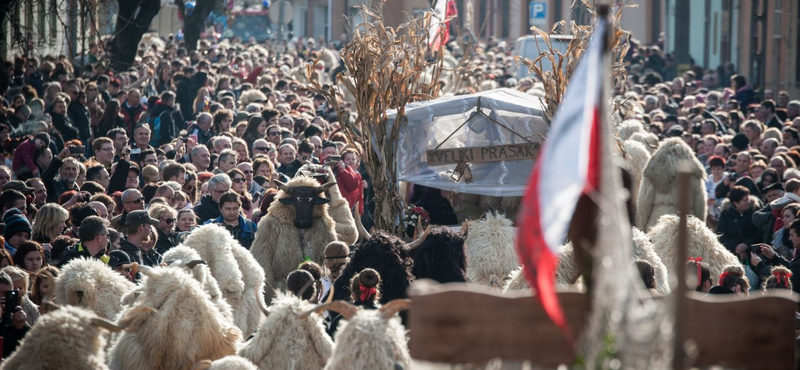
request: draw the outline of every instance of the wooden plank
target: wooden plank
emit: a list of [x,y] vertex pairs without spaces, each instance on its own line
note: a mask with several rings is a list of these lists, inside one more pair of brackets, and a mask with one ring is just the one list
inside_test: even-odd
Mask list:
[[[510,360],[529,360],[536,366],[553,367],[562,364],[572,365],[577,358],[560,330],[548,319],[541,306],[534,298],[523,293],[501,297],[497,292],[462,284],[437,284],[421,280],[410,289],[409,294],[413,301],[412,308],[408,313],[410,334],[409,348],[414,359],[446,363],[480,363],[495,358]],[[692,366],[720,365],[725,367],[755,369],[794,369],[797,298],[783,294],[762,295],[755,292],[749,299],[716,296],[704,297],[690,292],[686,300],[685,323],[683,335],[689,344],[688,359]],[[591,305],[588,295],[577,293],[558,293],[566,318],[573,333],[579,333],[585,324],[585,314]]]
[[[530,295],[501,296],[496,293],[460,284],[431,285],[427,282],[419,282],[410,290],[413,306],[409,313],[410,336],[409,347],[413,358],[421,360],[450,363],[480,363],[497,357],[510,360],[529,360],[541,366],[554,366],[573,363],[576,355],[565,339],[561,330],[550,321],[539,303]],[[572,331],[576,333],[584,326],[584,313],[588,311],[589,297],[579,293],[558,293],[565,310],[565,315]]]
[[433,166],[449,164],[457,164],[461,162],[472,163],[480,163],[504,161],[515,161],[533,159],[538,158],[540,145],[539,143],[524,143],[520,144],[493,146],[456,148],[431,150],[426,151],[428,166]]
[[758,369],[795,369],[795,331],[797,327],[795,315],[798,300],[785,294],[774,293],[764,296],[751,291],[751,298],[746,300],[734,297],[709,296],[702,299],[691,298],[686,300],[684,338],[697,346],[696,356],[692,362],[692,352],[687,353],[693,366],[704,366],[717,365],[729,368]]

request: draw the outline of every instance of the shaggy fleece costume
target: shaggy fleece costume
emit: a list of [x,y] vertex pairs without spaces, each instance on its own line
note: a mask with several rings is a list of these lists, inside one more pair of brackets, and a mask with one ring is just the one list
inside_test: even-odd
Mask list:
[[[223,297],[230,306],[234,317],[234,322],[240,322],[241,318],[248,315],[244,306],[243,298],[245,286],[242,272],[233,253],[233,248],[239,244],[225,228],[217,224],[205,224],[194,230],[184,241],[185,245],[197,251],[201,258],[206,261],[213,277],[217,280],[218,285]],[[247,328],[239,328],[243,331]]]
[[659,141],[658,137],[654,134],[649,132],[636,132],[631,135],[627,140],[639,142],[644,145],[651,155],[658,149],[659,145]]
[[261,369],[320,370],[331,356],[333,344],[330,338],[326,333],[320,315],[313,313],[305,318],[297,317],[301,313],[313,309],[315,305],[288,294],[278,293],[268,309],[269,315],[252,339],[245,343],[238,351],[238,355],[251,361]]
[[201,367],[198,369],[211,370],[259,370],[253,363],[246,359],[241,357],[231,355],[233,356],[227,356],[213,362],[207,367]]
[[[337,239],[349,245],[355,244],[358,239],[358,233],[351,209],[355,204],[350,205],[341,193],[339,186],[332,186],[326,192],[326,197],[331,200],[327,205],[327,213],[335,221],[335,228]],[[336,182],[336,178],[329,166],[327,169],[328,175],[327,182]],[[310,165],[306,164],[298,172],[305,170]],[[316,167],[321,167],[318,165],[312,165]]]
[[[714,232],[706,227],[704,222],[691,215],[687,218],[688,238],[688,257],[702,257],[704,262],[708,264],[712,278],[718,277],[726,266],[733,265],[740,265],[738,258],[726,249],[718,240]],[[677,261],[676,248],[678,233],[679,217],[674,215],[666,215],[661,217],[656,225],[651,229],[647,235],[652,240],[655,251],[660,257],[670,274],[674,274],[676,269],[676,263],[681,263],[685,261]]]
[[396,370],[395,364],[401,365],[403,369],[412,369],[412,362],[407,345],[406,332],[397,316],[387,319],[383,319],[381,311],[360,309],[349,321],[343,320],[335,336],[336,339],[332,355],[324,370],[340,370],[361,369],[384,370]]
[[240,245],[237,244],[232,247],[233,254],[242,273],[245,289],[243,293],[241,305],[242,309],[235,318],[235,323],[242,331],[245,337],[251,335],[257,328],[262,317],[261,307],[265,304],[264,291],[264,284],[265,274],[263,269],[254,258],[250,252]]
[[104,263],[98,260],[81,258],[72,261],[65,266],[55,280],[56,292],[55,301],[62,305],[80,306],[91,310],[100,317],[109,320],[114,320],[119,312],[123,309],[122,297],[135,289],[135,285],[111,269]]
[[184,271],[174,268],[155,268],[146,273],[146,278],[143,283],[144,291],[135,306],[125,311],[121,316],[120,325],[126,327],[122,334],[114,343],[110,351],[111,360],[109,366],[113,370],[163,370],[190,369],[196,363],[204,359],[215,360],[234,353],[241,338],[241,331],[223,317],[207,296],[200,283]]
[[[278,200],[291,196],[282,190],[277,195],[268,209],[267,214],[260,222],[251,249],[252,254],[266,273],[266,284],[270,285],[274,290],[285,289],[285,279],[303,260],[304,255],[310,257],[312,261],[322,265],[324,261],[324,249],[327,244],[336,240],[335,222],[328,213],[328,204],[316,205],[313,210],[313,223],[310,228],[301,230],[294,226],[295,214],[295,209],[293,205],[285,205]],[[299,176],[286,183],[290,187],[316,187],[320,184],[311,177]]]
[[467,282],[466,272],[467,266],[467,259],[463,237],[448,227],[440,226],[434,226],[421,245],[414,249],[409,251],[409,255],[413,260],[412,274],[418,279],[431,279],[440,283],[458,282],[462,283]]
[[677,177],[681,164],[685,163],[687,168],[692,174],[689,191],[692,197],[689,210],[690,214],[704,220],[707,213],[707,196],[705,188],[706,173],[702,164],[698,161],[690,147],[681,138],[672,138],[664,141],[645,167],[637,199],[636,225],[641,231],[649,230],[664,215],[678,214],[678,196]]
[[641,121],[632,119],[628,119],[619,124],[617,131],[620,139],[624,141],[629,139],[634,133],[641,132],[645,132],[644,128]]
[[[189,262],[202,259],[197,251],[183,245],[172,248],[163,255],[163,262],[176,268],[183,268],[188,273],[192,275],[201,284],[211,300],[217,307],[219,311],[229,322],[234,323],[234,321],[231,307],[224,298],[216,280],[212,275],[210,270],[207,264],[198,264],[191,268],[185,266]],[[181,265],[172,265],[177,261],[181,261]]]
[[628,167],[632,182],[631,191],[630,195],[634,204],[636,203],[645,168],[651,157],[651,153],[647,149],[644,144],[636,141],[628,140],[623,143],[623,147],[628,156],[627,161]]
[[487,286],[492,286],[492,274],[501,281],[519,266],[515,249],[515,232],[512,221],[501,214],[486,213],[485,218],[475,221],[467,222],[467,230],[462,230],[466,235],[466,251],[468,260],[467,275],[470,283]]
[[91,321],[99,317],[92,312],[82,308],[69,306],[64,307],[41,317],[27,334],[15,352],[1,364],[0,369],[5,370],[59,370],[63,369],[78,370],[107,370],[105,349],[106,343],[106,331]]

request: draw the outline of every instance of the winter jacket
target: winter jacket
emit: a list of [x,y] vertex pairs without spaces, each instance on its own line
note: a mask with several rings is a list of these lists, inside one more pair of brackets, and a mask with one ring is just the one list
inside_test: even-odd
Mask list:
[[79,190],[79,189],[76,183],[68,184],[62,179],[55,181],[54,179],[63,162],[58,157],[54,157],[49,165],[42,174],[42,180],[44,183],[48,194],[47,199],[47,203],[55,203],[58,201],[58,197],[65,192],[71,190]]
[[218,218],[220,214],[218,203],[213,201],[210,194],[208,194],[203,196],[198,204],[194,208],[194,214],[198,217],[200,225],[206,223],[206,221]]
[[87,249],[82,246],[82,243],[78,242],[78,243],[72,246],[68,247],[66,251],[63,254],[58,264],[58,268],[62,268],[71,261],[78,258],[95,259],[101,261],[107,265],[110,259],[105,253],[105,251],[101,251],[96,255],[92,256]]
[[[173,107],[163,104],[159,99],[150,113],[150,118],[147,120],[152,132],[150,144],[156,147],[170,142],[173,138],[177,137],[178,133],[172,117]],[[158,133],[155,129],[156,120],[160,120],[159,122]]]
[[[238,217],[239,224],[234,230],[236,231],[232,233],[235,239],[245,248],[249,250],[254,239],[257,228],[256,224],[253,221],[246,219],[240,214]],[[221,215],[215,219],[204,222],[208,224],[212,223],[221,225],[230,231],[233,230],[224,224],[224,217]]]
[[761,231],[753,222],[753,215],[756,209],[753,205],[744,213],[739,213],[732,205],[721,213],[718,223],[717,232],[720,241],[730,252],[735,254],[736,247],[740,244],[750,245],[759,243],[762,239]]
[[344,169],[337,167],[335,173],[336,180],[340,191],[343,197],[348,201],[349,207],[352,209],[358,202],[359,206],[359,214],[364,214],[364,198],[361,174],[346,165]]
[[[79,130],[75,127],[67,116],[50,113],[53,126],[56,128],[60,136],[64,143],[79,138]],[[55,156],[59,153],[54,153]]]
[[14,152],[13,157],[12,166],[12,170],[16,173],[22,166],[26,166],[32,171],[37,170],[38,168],[35,163],[35,154],[36,150],[34,141],[33,137],[21,143]]
[[3,358],[8,358],[15,351],[22,340],[30,329],[30,325],[27,325],[21,329],[18,329],[12,325],[8,326],[0,320],[0,336],[3,340]]
[[122,114],[124,126],[129,135],[133,135],[133,130],[138,122],[142,114],[146,111],[146,107],[141,103],[134,107],[129,107],[126,101],[120,107],[120,113]]
[[755,226],[759,228],[762,236],[761,242],[770,243],[773,232],[773,226],[777,219],[778,218],[774,215],[775,211],[768,205],[761,208],[754,212],[752,220]]
[[741,108],[743,110],[749,105],[754,102],[756,93],[749,85],[748,85],[739,89],[735,94],[735,99],[738,101]]
[[206,144],[213,136],[211,132],[202,131],[196,124],[192,124],[187,130],[188,135],[197,135],[197,143],[202,145],[206,145]]
[[161,229],[157,229],[158,239],[154,249],[161,255],[165,254],[169,250],[177,244],[175,240],[175,234],[173,233],[168,234],[164,233]]
[[91,135],[90,126],[91,128],[91,120],[88,108],[77,101],[73,101],[68,108],[68,115],[73,124],[73,126],[77,128],[79,133],[79,137],[83,143],[87,143]]
[[102,119],[94,129],[94,138],[104,137],[108,137],[108,131],[112,130],[112,129],[120,127],[124,127],[124,120],[120,115],[113,117],[107,122],[103,121]]

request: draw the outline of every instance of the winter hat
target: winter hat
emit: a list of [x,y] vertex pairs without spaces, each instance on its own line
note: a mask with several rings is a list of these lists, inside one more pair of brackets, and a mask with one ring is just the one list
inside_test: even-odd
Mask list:
[[5,225],[5,229],[3,235],[6,240],[21,232],[26,232],[30,235],[32,232],[31,224],[22,212],[22,211],[16,208],[11,208],[3,216],[3,222]]
[[50,138],[49,134],[42,132],[43,133],[39,133],[34,136],[34,140],[37,139],[38,139],[44,142],[45,144],[45,148],[49,147],[50,142]]
[[749,144],[749,140],[746,135],[742,133],[737,133],[733,138],[731,142],[732,145],[736,148],[741,151],[746,150]]
[[127,264],[130,264],[131,262],[129,255],[125,252],[121,250],[114,250],[109,253],[109,260],[108,265],[113,268]]

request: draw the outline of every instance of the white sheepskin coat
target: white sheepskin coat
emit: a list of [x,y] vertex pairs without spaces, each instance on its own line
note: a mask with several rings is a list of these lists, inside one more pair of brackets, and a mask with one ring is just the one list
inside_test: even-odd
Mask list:
[[[172,248],[163,255],[163,262],[175,268],[181,268],[194,277],[201,284],[211,300],[217,307],[219,311],[229,322],[234,323],[234,321],[231,307],[224,298],[216,280],[212,275],[210,270],[207,264],[199,264],[190,269],[185,264],[195,260],[202,260],[198,252],[184,245],[180,245]],[[181,265],[172,265],[177,261],[182,261]]]
[[623,143],[623,147],[628,156],[627,162],[632,181],[631,193],[630,195],[634,203],[637,201],[639,191],[645,168],[651,157],[650,153],[647,149],[645,145],[639,142],[631,140],[628,140]]
[[31,328],[14,353],[0,365],[0,370],[107,370],[105,349],[106,343],[106,330],[95,325],[91,320],[99,317],[90,311],[79,307],[66,306],[42,316],[35,326]]
[[406,332],[398,316],[388,319],[384,319],[379,310],[367,310],[359,309],[355,316],[349,321],[343,320],[335,336],[336,340],[331,358],[323,370],[343,370],[360,369],[383,370],[396,370],[395,364],[401,365],[403,369],[412,369],[412,360],[408,349]]
[[466,240],[466,251],[468,260],[467,275],[470,283],[480,285],[491,286],[490,280],[492,275],[502,280],[512,272],[519,265],[515,249],[515,232],[512,221],[501,214],[486,213],[485,219],[469,222]]
[[123,309],[122,297],[136,288],[134,284],[115,272],[101,261],[94,259],[85,259],[81,258],[72,261],[66,265],[56,279],[55,283],[56,291],[55,301],[62,305],[72,305],[86,308],[91,310],[100,317],[109,320],[114,320],[119,312]]
[[672,138],[664,141],[645,167],[637,199],[636,226],[641,230],[649,230],[663,215],[678,214],[678,194],[677,179],[680,167],[685,166],[692,174],[689,190],[691,197],[689,213],[701,219],[705,219],[707,212],[707,194],[705,190],[705,182],[707,177],[704,167],[698,160],[689,146],[680,138]]
[[225,228],[216,224],[205,224],[194,230],[184,241],[184,245],[195,250],[207,263],[212,275],[216,280],[223,297],[231,307],[235,322],[241,322],[241,317],[246,317],[243,298],[245,287],[243,273],[240,269],[233,251],[234,246],[240,245]]
[[618,126],[617,131],[619,135],[620,139],[624,141],[629,139],[634,133],[641,132],[645,132],[644,126],[640,120],[629,119],[624,121]]
[[265,305],[264,289],[265,272],[249,251],[237,243],[232,249],[234,257],[242,274],[245,287],[242,297],[241,308],[235,317],[235,323],[242,331],[246,338],[256,330],[263,315],[260,308]]
[[320,370],[331,356],[333,344],[323,325],[321,316],[313,312],[308,318],[298,318],[299,314],[314,308],[313,305],[292,295],[285,294],[278,292],[268,309],[269,314],[265,322],[261,325],[253,338],[244,344],[238,351],[238,355],[251,361],[261,369]]
[[120,325],[127,327],[112,345],[110,352],[111,359],[109,366],[112,370],[161,370],[190,369],[196,363],[206,359],[213,360],[235,354],[236,348],[241,339],[241,331],[221,315],[214,304],[208,297],[200,283],[184,271],[174,268],[156,268],[147,273],[143,283],[144,291],[134,307],[127,309],[121,314]]
[[636,132],[631,135],[627,140],[636,141],[642,143],[652,155],[658,149],[659,145],[659,141],[658,137],[654,134],[649,132]]
[[656,251],[653,244],[645,233],[633,226],[632,231],[633,247],[634,257],[638,260],[643,260],[648,262],[653,266],[655,274],[656,291],[665,295],[670,293],[671,289],[669,285],[669,271]]
[[[716,279],[727,265],[740,265],[737,257],[729,251],[719,242],[715,233],[706,226],[704,222],[691,215],[687,218],[688,238],[688,257],[702,257],[704,262],[709,265],[711,276]],[[685,261],[677,261],[676,248],[678,233],[679,217],[674,215],[665,215],[660,218],[658,222],[647,234],[654,246],[655,251],[671,275],[675,272],[677,263],[685,263]]]
[[241,357],[231,355],[233,356],[227,356],[221,359],[214,361],[206,370],[259,370],[253,363],[246,359]]

